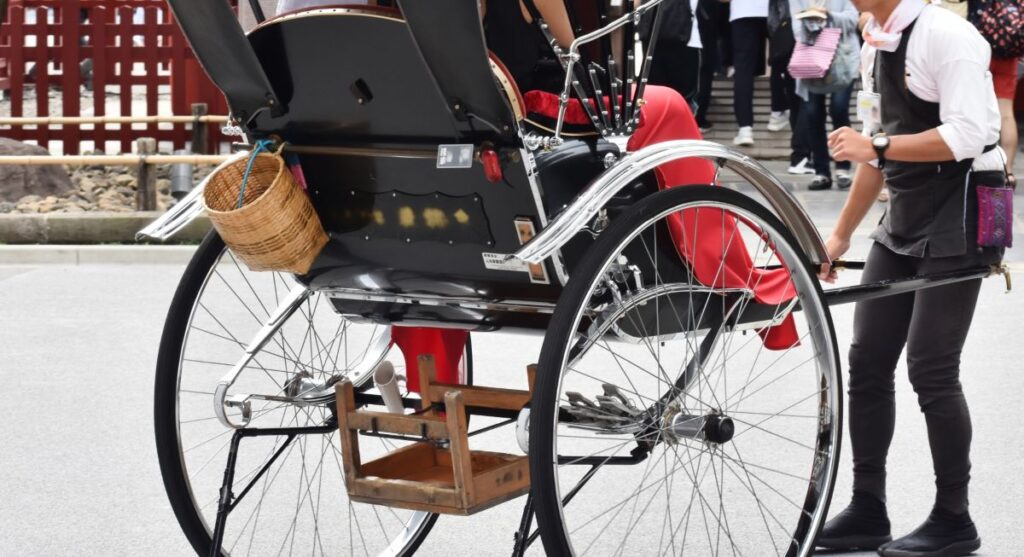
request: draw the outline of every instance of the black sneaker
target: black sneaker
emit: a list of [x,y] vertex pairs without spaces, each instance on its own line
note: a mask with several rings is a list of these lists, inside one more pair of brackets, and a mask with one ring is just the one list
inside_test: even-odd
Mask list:
[[826,190],[832,188],[832,181],[830,177],[821,175],[816,175],[811,181],[808,186],[808,189],[814,191]]
[[892,540],[890,522],[887,516],[885,504],[873,496],[865,493],[855,492],[851,502],[845,509],[826,523],[818,537],[816,545],[821,548],[836,550],[876,550],[882,545]]
[[971,554],[980,548],[981,541],[975,526],[967,512],[958,515],[940,508],[935,507],[923,524],[909,534],[885,544],[878,551],[882,557],[959,557]]

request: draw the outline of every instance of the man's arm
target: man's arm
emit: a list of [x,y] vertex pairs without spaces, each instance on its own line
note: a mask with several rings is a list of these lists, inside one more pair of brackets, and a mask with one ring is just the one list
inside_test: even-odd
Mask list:
[[[890,145],[885,152],[886,160],[909,162],[939,162],[955,160],[954,154],[936,127],[916,134],[889,136]],[[864,163],[876,159],[877,155],[871,143],[871,139],[848,127],[843,127],[831,133],[828,141],[834,160]]]
[[[829,257],[833,261],[843,255],[849,248],[852,236],[854,232],[866,215],[874,203],[884,183],[881,171],[871,165],[860,164],[857,168],[848,197],[841,212],[837,223],[830,236],[826,241],[826,247]],[[819,277],[829,282],[835,281],[836,276],[835,271],[830,271],[830,264],[826,263],[822,265]]]

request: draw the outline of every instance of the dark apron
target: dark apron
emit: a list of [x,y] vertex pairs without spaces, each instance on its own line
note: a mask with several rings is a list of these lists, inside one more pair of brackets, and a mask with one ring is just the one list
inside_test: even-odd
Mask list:
[[[977,247],[977,217],[978,207],[971,167],[974,159],[958,161],[918,163],[887,160],[883,172],[890,195],[889,205],[878,227],[869,237],[897,253],[916,257],[945,258],[964,256],[963,266],[999,262],[1003,249]],[[880,51],[876,54],[874,77],[877,91],[880,96],[882,128],[888,136],[920,133],[942,125],[939,104],[922,100],[912,93],[907,86],[906,52],[916,21],[904,30],[898,50],[891,53]],[[1001,182],[1000,173],[985,177],[988,183],[998,178]]]

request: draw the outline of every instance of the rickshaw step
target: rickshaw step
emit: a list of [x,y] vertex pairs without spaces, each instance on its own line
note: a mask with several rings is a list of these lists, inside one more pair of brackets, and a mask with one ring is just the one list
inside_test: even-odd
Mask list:
[[[437,383],[433,357],[426,355],[418,358],[423,409],[417,414],[400,414],[357,409],[354,386],[346,380],[336,385],[338,426],[341,434],[342,463],[348,497],[354,501],[391,507],[445,514],[469,515],[526,494],[530,488],[528,456],[469,450],[466,406],[518,412],[528,403],[532,395],[536,367],[528,367],[529,391]],[[359,448],[360,432],[417,436],[420,440],[400,448],[370,462],[362,463]]]

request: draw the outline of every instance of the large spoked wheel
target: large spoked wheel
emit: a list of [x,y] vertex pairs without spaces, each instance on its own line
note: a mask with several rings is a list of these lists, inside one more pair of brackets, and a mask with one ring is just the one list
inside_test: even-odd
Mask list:
[[[842,417],[840,374],[832,322],[819,285],[789,231],[766,209],[742,194],[719,187],[687,186],[653,194],[616,219],[587,253],[559,301],[542,349],[530,428],[530,465],[539,525],[546,552],[551,555],[657,555],[809,556],[830,500],[838,458]],[[712,280],[681,264],[676,241],[714,263]],[[771,350],[760,335],[771,324]],[[722,227],[691,224],[702,220],[706,224],[721,219]],[[675,241],[669,232],[669,225],[678,227]],[[753,266],[735,264],[746,256]],[[765,292],[768,281],[774,281],[774,292]]]
[[[155,430],[161,472],[173,510],[190,543],[199,554],[209,555],[218,506],[218,499],[233,431],[216,419],[213,394],[219,381],[241,358],[245,347],[297,283],[288,274],[251,272],[228,251],[216,233],[208,235],[187,268],[169,310],[158,358],[155,391]],[[299,435],[285,447],[286,437],[246,437],[240,443],[232,492],[236,496],[250,489],[229,515],[221,549],[221,555],[277,554],[348,555],[411,555],[429,532],[438,515],[368,505],[349,501],[345,489],[337,431],[330,434]],[[370,371],[386,359],[392,362],[399,373],[406,373],[400,351],[390,343],[390,326],[352,320],[337,314],[328,298],[315,294],[307,298],[241,373],[228,395],[268,395],[272,398],[251,400],[247,428],[294,428],[331,424],[333,400],[294,401],[310,393],[327,392],[342,376],[362,390],[374,388]],[[361,444],[363,459],[373,459],[403,443],[369,436]],[[462,370],[464,383],[472,383],[471,359],[468,343]]]

